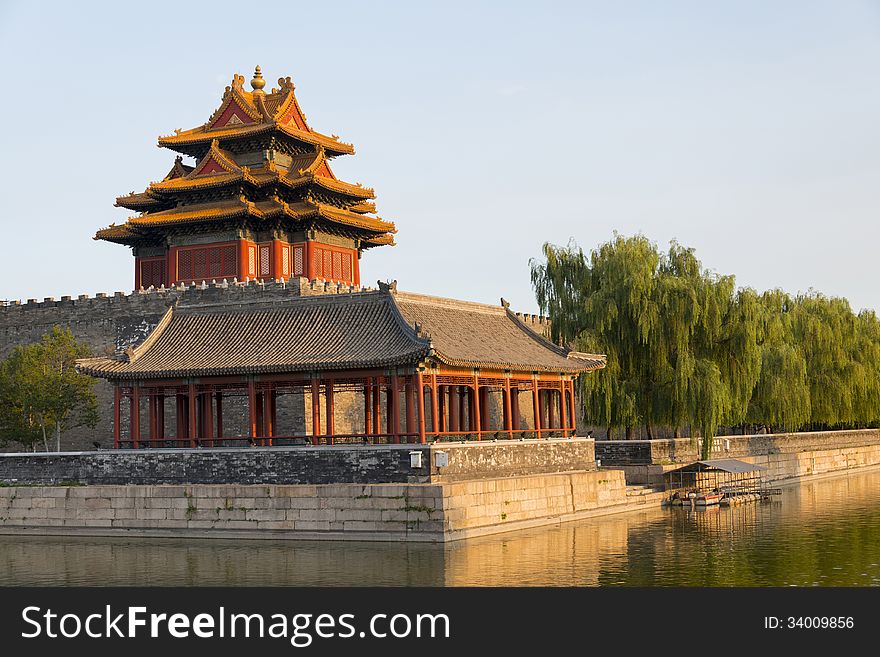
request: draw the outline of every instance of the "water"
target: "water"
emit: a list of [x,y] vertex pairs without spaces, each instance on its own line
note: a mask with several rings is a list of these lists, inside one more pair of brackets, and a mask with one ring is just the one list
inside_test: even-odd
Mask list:
[[0,536],[0,585],[364,585],[667,586],[880,586],[880,469],[790,486],[770,502],[694,511],[680,508],[660,508],[459,542],[448,545],[230,540],[25,537]]

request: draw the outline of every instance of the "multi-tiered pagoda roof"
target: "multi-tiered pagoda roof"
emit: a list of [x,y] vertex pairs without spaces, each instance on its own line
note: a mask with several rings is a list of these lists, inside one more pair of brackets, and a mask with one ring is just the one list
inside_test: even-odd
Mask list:
[[374,192],[369,188],[337,179],[330,167],[331,158],[355,152],[353,146],[311,129],[298,103],[290,77],[279,79],[280,87],[264,93],[265,82],[258,66],[249,92],[244,89],[244,77],[236,74],[224,93],[221,104],[204,125],[159,138],[158,145],[196,159],[194,165],[186,165],[180,156],[162,181],[151,183],[145,191],[116,198],[116,205],[140,213],[124,223],[99,230],[94,238],[136,247],[167,247],[171,235],[245,228],[255,231],[275,230],[337,236],[357,250],[394,243],[395,225],[375,215]]

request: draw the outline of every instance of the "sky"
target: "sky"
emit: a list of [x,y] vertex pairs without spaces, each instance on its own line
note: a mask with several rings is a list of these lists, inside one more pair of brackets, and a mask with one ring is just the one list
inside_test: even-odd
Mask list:
[[486,2],[235,2],[45,3],[0,0],[0,57],[5,75],[0,121],[4,127],[0,163],[2,244],[0,299],[26,299],[132,289],[134,260],[128,247],[91,240],[97,228],[124,221],[132,212],[113,207],[114,197],[143,189],[166,174],[176,154],[156,147],[156,137],[205,123],[236,72],[249,79],[258,63],[269,85],[289,75],[312,128],[355,144],[356,154],[333,160],[337,176],[375,188],[379,215],[398,224],[397,246],[367,250],[360,263],[363,283],[396,279],[401,289],[489,303],[505,296],[518,311],[537,312],[528,265],[545,243],[576,243],[588,251],[619,234],[644,234],[664,249],[672,238],[695,249],[704,266],[757,289],[812,290],[849,298],[854,308],[880,309],[877,279],[880,205],[880,1],[856,1]]

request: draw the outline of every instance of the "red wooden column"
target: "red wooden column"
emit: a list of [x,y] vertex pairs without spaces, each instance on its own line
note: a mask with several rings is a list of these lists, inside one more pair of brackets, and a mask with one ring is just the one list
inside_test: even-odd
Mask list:
[[213,406],[212,395],[210,391],[205,391],[202,395],[202,420],[204,425],[203,430],[203,437],[204,445],[210,447],[214,446],[213,436],[214,432],[213,411]]
[[[269,390],[269,417],[271,436],[274,436],[277,429],[277,393],[274,383]],[[274,442],[270,441],[270,446]]]
[[263,390],[262,397],[262,408],[263,430],[263,435],[268,441],[268,445],[273,446],[272,438],[274,435],[274,420],[272,410],[272,399],[274,390],[271,384],[268,384],[268,387]]
[[257,390],[255,400],[257,434],[260,438],[260,445],[264,447],[266,433],[265,422],[266,420],[264,412],[264,394],[262,390]]
[[406,428],[407,435],[405,442],[409,443],[413,438],[413,434],[418,433],[418,429],[416,425],[416,407],[414,378],[416,378],[414,374],[406,376],[405,390],[406,404],[405,410]]
[[481,434],[483,430],[482,418],[481,391],[479,383],[479,375],[474,374],[474,378],[472,399],[473,405],[471,415],[474,430],[476,431],[476,437],[477,441],[481,441]]
[[390,377],[391,381],[390,410],[391,414],[389,420],[390,432],[393,436],[393,442],[396,444],[400,443],[400,393],[399,378],[396,373]]
[[447,402],[448,386],[443,385],[439,385],[437,392],[439,431],[444,432],[448,431],[448,406]]
[[363,386],[364,402],[364,432],[366,436],[371,433],[372,425],[372,402],[371,379],[370,377],[365,377]]
[[431,405],[432,429],[432,433],[436,434],[440,431],[440,427],[438,413],[439,413],[437,381],[436,380],[436,374],[432,374],[431,377],[430,393]]
[[165,440],[165,399],[164,394],[160,392],[156,396],[156,412],[157,434],[157,439],[161,440]]
[[513,431],[521,431],[519,400],[519,386],[517,381],[516,385],[512,386],[510,394],[511,409],[512,427]]
[[118,383],[114,385],[114,417],[113,421],[114,425],[114,449],[120,449],[121,430],[121,388]]
[[132,393],[130,399],[130,438],[132,442],[132,446],[135,450],[139,447],[140,433],[140,385],[135,383],[132,387]]
[[320,441],[319,436],[321,435],[320,408],[320,380],[314,377],[311,382],[312,425],[313,444],[317,445]]
[[187,415],[186,396],[178,392],[175,396],[176,406],[176,430],[175,437],[178,448],[183,446],[183,442],[187,440],[187,426],[188,428]]
[[533,378],[532,382],[533,402],[534,423],[535,425],[536,438],[540,438],[540,434],[542,425],[541,405],[537,379]]
[[222,402],[223,398],[222,391],[217,391],[215,394],[216,429],[216,436],[218,441],[223,439],[223,419]]
[[157,439],[156,394],[151,391],[148,394],[148,416],[149,418],[148,423],[149,427],[148,442],[150,446],[154,445]]
[[460,398],[458,386],[451,385],[453,386],[447,386],[449,393],[449,430],[452,434],[460,431]]
[[239,268],[238,280],[243,282],[250,277],[249,266],[249,251],[250,243],[246,240],[242,239],[238,241],[239,251],[238,255],[239,263],[238,270]]
[[249,435],[251,439],[251,444],[254,445],[257,434],[257,402],[256,385],[254,379],[248,379],[248,396],[249,418]]
[[512,438],[512,432],[511,393],[510,380],[509,376],[505,376],[504,381],[504,395],[503,393],[504,401],[504,428],[507,433],[509,438]]
[[[372,387],[372,416],[373,428],[372,433],[377,436],[381,430],[381,417],[380,398],[381,394],[380,381],[381,381],[380,377],[375,377]],[[373,437],[373,441],[375,442],[377,438]]]
[[270,270],[272,278],[279,279],[283,276],[286,276],[282,269],[283,260],[282,251],[282,242],[277,239],[273,239],[271,245],[271,257]]
[[564,380],[560,380],[559,385],[559,397],[560,427],[562,428],[563,436],[567,438],[569,433],[568,429],[567,406],[565,395],[565,384]]
[[197,409],[196,405],[197,401],[196,385],[194,383],[190,383],[188,387],[188,418],[190,447],[192,448],[196,447],[197,427]]
[[422,373],[418,371],[415,376],[416,389],[415,393],[417,407],[419,443],[426,444],[426,429],[425,402],[424,386]]
[[334,444],[335,424],[334,388],[334,382],[332,378],[325,382],[325,401],[326,407],[325,411],[327,428],[326,432],[328,436],[327,440],[328,444]]
[[458,422],[460,431],[464,431],[467,423],[467,386],[456,386],[458,397],[459,418]]
[[316,268],[314,242],[308,240],[305,245],[305,260],[306,258],[305,269],[309,280],[313,280],[317,277],[316,274],[317,270]]
[[568,381],[569,391],[569,407],[570,409],[571,425],[575,436],[577,433],[577,413],[575,405],[574,380]]

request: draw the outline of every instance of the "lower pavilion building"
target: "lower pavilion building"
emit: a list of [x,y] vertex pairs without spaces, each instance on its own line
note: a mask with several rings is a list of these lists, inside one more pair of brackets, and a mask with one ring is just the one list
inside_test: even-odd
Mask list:
[[[237,75],[206,125],[159,139],[159,144],[197,159],[192,166],[177,159],[167,177],[144,192],[117,199],[117,205],[141,212],[122,225],[102,229],[95,238],[129,245],[135,254],[135,287],[218,286],[298,285],[304,293],[270,303],[255,292],[253,302],[174,304],[140,344],[111,356],[79,360],[78,370],[114,384],[114,444],[116,448],[353,443],[421,443],[443,439],[572,437],[576,430],[575,381],[578,375],[605,367],[605,356],[580,353],[554,344],[504,303],[494,306],[401,292],[393,282],[372,290],[361,288],[358,260],[365,249],[393,244],[394,224],[374,216],[373,190],[337,180],[328,166],[332,157],[353,152],[352,146],[310,130],[287,77],[267,95],[258,66],[250,93],[243,90],[243,77]],[[294,413],[279,413],[279,407],[294,408]]]
[[[111,381],[115,387],[115,447],[209,447],[241,444],[286,445],[306,441],[312,444],[425,442],[439,439],[532,438],[574,435],[576,412],[573,381],[579,374],[604,367],[604,357],[571,351],[552,344],[508,308],[400,292],[393,283],[374,289],[297,296],[283,303],[255,301],[245,306],[225,304],[172,307],[141,345],[114,356],[79,360],[79,371]],[[230,399],[243,399],[247,431],[239,435],[224,429],[225,407]],[[279,424],[277,409],[283,398],[308,411],[303,423]],[[341,400],[345,427],[341,427],[337,400]]]

